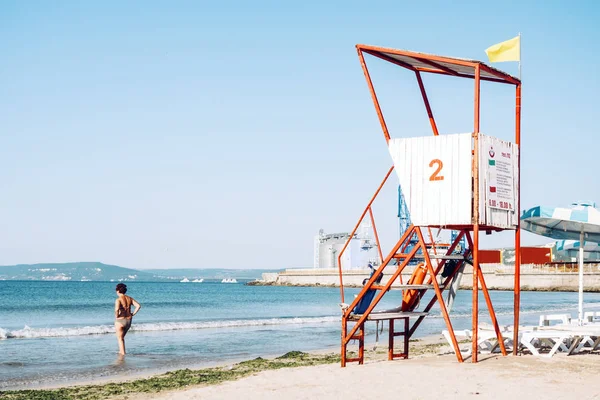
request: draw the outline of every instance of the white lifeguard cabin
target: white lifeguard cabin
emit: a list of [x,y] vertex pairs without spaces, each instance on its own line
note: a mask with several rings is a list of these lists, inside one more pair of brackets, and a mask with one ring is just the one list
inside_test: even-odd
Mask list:
[[[404,194],[413,225],[418,226],[452,227],[456,229],[467,228],[475,224],[472,202],[474,193],[473,186],[473,164],[474,140],[472,132],[424,137],[389,139],[388,144],[390,154]],[[478,223],[482,229],[516,229],[519,223],[519,216],[516,212],[518,201],[518,147],[511,143],[479,133],[478,159],[479,202]]]
[[[371,206],[394,169],[401,186],[412,223],[382,261],[353,301],[345,304],[343,276],[341,261],[345,248],[339,253],[339,268],[342,303],[342,367],[348,362],[356,361],[362,364],[364,360],[364,324],[368,321],[389,321],[388,359],[407,358],[410,338],[436,302],[439,304],[458,361],[463,361],[449,316],[448,307],[458,286],[457,282],[467,264],[472,265],[473,291],[472,361],[477,362],[478,346],[478,288],[482,289],[501,353],[506,356],[506,333],[501,333],[478,259],[480,230],[489,233],[496,231],[515,230],[515,311],[514,343],[517,343],[520,294],[520,249],[519,218],[520,214],[519,165],[521,80],[478,61],[363,45],[357,45],[358,54],[393,163],[356,225],[355,231],[368,214],[374,230],[374,236],[381,249]],[[432,137],[391,138],[364,57],[365,53],[409,70],[415,74],[432,130]],[[474,108],[473,127],[465,127],[464,133],[440,135],[429,102],[422,79],[422,73],[432,73],[474,80]],[[480,133],[480,81],[489,81],[516,86],[515,129],[513,143]],[[432,228],[459,231],[448,248],[437,249],[431,233]],[[397,308],[386,310],[375,309],[385,294],[394,289],[402,290],[402,304]],[[358,357],[347,357],[347,346],[351,340],[359,340]],[[409,282],[402,282],[402,272],[407,266],[419,263]],[[400,354],[394,351],[394,339],[397,335],[404,337],[404,349]],[[458,250],[457,244],[465,237],[467,242],[466,248]],[[400,319],[402,330],[395,330],[394,325]],[[512,347],[516,355],[517,346]]]

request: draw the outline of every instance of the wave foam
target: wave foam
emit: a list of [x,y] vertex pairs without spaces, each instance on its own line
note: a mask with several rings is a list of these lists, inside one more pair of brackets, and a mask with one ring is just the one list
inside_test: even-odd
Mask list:
[[[294,318],[278,318],[251,320],[227,320],[195,322],[171,322],[149,323],[133,324],[131,331],[143,332],[164,331],[227,328],[270,326],[297,324],[301,325],[326,323],[331,322],[339,322],[341,317],[298,317]],[[111,334],[115,332],[114,326],[110,325],[99,325],[97,326],[71,327],[45,328],[32,328],[26,325],[23,329],[17,330],[7,330],[0,328],[0,339],[48,338],[55,337],[81,336]]]

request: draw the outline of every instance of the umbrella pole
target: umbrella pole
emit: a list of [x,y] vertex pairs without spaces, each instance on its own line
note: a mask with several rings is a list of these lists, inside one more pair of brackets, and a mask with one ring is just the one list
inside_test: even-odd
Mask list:
[[578,321],[579,325],[583,325],[583,269],[584,247],[584,234],[583,229],[580,234],[579,253],[579,306],[578,308],[579,312]]

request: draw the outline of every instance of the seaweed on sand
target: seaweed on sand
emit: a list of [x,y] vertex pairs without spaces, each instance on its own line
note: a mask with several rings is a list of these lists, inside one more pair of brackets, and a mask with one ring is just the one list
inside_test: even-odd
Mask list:
[[58,389],[38,390],[0,391],[0,400],[69,400],[73,399],[94,400],[106,399],[117,396],[121,397],[138,393],[153,393],[168,390],[174,390],[196,385],[212,385],[248,376],[261,371],[285,368],[335,363],[340,361],[339,355],[328,354],[322,355],[311,354],[298,351],[292,351],[272,360],[260,358],[246,361],[227,367],[218,367],[196,370],[184,369],[170,372],[149,378],[117,383],[109,383],[101,385],[92,385],[68,387]]

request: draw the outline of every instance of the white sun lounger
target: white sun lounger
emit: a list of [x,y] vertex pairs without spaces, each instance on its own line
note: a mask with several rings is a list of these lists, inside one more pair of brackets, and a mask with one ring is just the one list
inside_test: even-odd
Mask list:
[[[530,351],[532,355],[549,358],[558,352],[563,352],[570,356],[583,350],[595,351],[600,349],[600,324],[590,324],[585,326],[563,325],[556,325],[551,328],[537,328],[521,329],[519,340],[522,346]],[[499,350],[495,331],[491,329],[480,329],[478,335],[478,348],[481,353],[493,352]],[[465,339],[470,340],[472,336],[472,330],[456,330],[455,335],[458,340]],[[506,344],[510,346],[513,336],[513,331],[504,328],[500,331]],[[452,343],[448,330],[441,331],[452,350]],[[470,344],[465,348],[461,349],[461,354],[467,356],[471,354],[471,348]],[[543,351],[549,349],[548,353]]]
[[[495,330],[480,328],[478,332],[478,348],[480,353],[492,353],[500,348],[499,347]],[[472,330],[455,330],[454,333],[458,341],[466,339],[471,340],[472,338]],[[504,340],[505,344],[507,344],[512,341],[513,333],[512,331],[505,330],[501,330],[501,334]],[[451,338],[448,330],[443,330],[442,334],[450,346],[453,353],[454,350]],[[468,356],[471,354],[471,345],[470,343],[466,349],[461,349],[461,354]],[[458,347],[460,348],[460,342]]]
[[[455,330],[454,333],[456,338],[459,343],[461,339],[472,339],[472,331],[468,330]],[[453,344],[448,330],[442,330],[442,334],[450,346],[450,347],[454,353],[454,349]],[[458,343],[461,354],[469,356],[471,352],[470,346],[467,350],[460,349],[460,342],[459,345]]]
[[[600,336],[596,336],[592,337],[588,335],[583,334],[573,336],[573,343],[570,349],[569,354],[570,355],[574,353],[578,353],[585,349],[591,352],[600,349]],[[589,347],[585,346],[589,343]]]
[[571,323],[571,315],[569,314],[546,314],[544,315],[540,315],[539,322],[539,326],[548,326],[550,325],[550,321],[560,321],[562,324],[567,325]]
[[[573,341],[569,349],[569,355],[585,350],[590,350],[590,352],[594,351],[600,348],[600,324],[594,323],[578,326],[571,325],[569,326],[556,326],[556,329],[570,333]],[[589,344],[589,348],[585,346]]]
[[588,311],[584,313],[584,321],[587,322],[595,322],[600,321],[600,311]]
[[[569,345],[572,338],[573,334],[567,330],[542,329],[523,331],[521,335],[521,344],[529,350],[534,356],[546,357],[551,358],[558,350],[569,353],[572,353],[573,349],[569,349]],[[540,350],[546,346],[551,348],[550,349],[549,353],[540,353]]]

